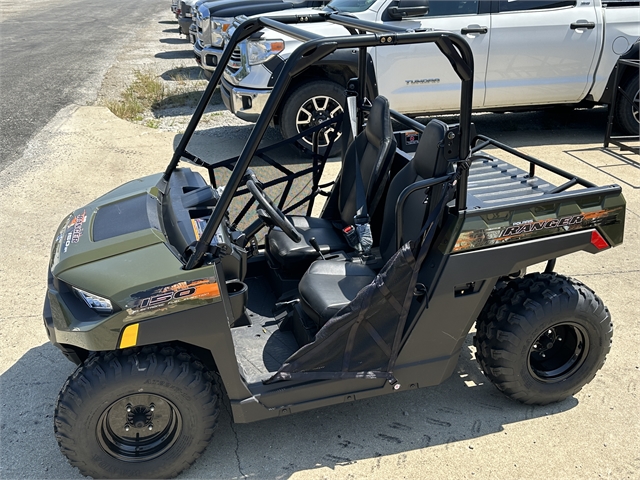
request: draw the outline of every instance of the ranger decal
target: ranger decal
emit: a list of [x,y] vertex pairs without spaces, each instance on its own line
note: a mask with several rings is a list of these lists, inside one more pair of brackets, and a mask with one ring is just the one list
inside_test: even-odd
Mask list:
[[522,240],[528,240],[539,237],[594,227],[598,225],[607,225],[617,221],[619,213],[623,211],[622,206],[617,208],[598,210],[598,211],[536,221],[532,220],[522,222],[518,222],[506,227],[498,227],[465,231],[461,232],[452,250],[454,253]]

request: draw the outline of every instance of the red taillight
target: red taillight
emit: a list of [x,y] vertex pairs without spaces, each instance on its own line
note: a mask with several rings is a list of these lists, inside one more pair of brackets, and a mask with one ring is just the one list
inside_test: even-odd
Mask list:
[[181,9],[177,8],[179,9],[176,9],[177,16],[178,15],[182,14],[181,13]]
[[595,231],[592,231],[591,240],[591,244],[595,246],[598,250],[602,250],[610,247],[608,243],[597,230],[593,230]]

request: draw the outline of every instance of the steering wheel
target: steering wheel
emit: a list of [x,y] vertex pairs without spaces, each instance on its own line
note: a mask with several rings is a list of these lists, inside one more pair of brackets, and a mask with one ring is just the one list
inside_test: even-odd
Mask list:
[[246,185],[248,189],[259,204],[266,212],[275,225],[279,227],[293,242],[300,242],[302,238],[296,228],[284,214],[273,202],[255,180],[255,176],[251,176],[254,178],[246,181]]

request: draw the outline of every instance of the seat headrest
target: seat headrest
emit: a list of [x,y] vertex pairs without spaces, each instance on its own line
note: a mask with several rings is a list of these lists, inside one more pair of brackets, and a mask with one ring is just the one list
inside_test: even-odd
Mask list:
[[373,102],[367,121],[365,132],[368,142],[372,144],[376,147],[380,147],[381,140],[388,137],[390,132],[392,136],[392,130],[389,109],[389,102],[384,96],[378,96]]
[[442,147],[444,146],[446,135],[449,129],[447,124],[434,118],[425,127],[411,163],[417,174],[424,179],[444,175],[447,173],[448,163],[440,153]]

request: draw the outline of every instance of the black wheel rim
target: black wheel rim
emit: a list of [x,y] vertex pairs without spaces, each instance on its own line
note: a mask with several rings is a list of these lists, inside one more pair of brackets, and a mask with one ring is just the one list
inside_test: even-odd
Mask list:
[[584,362],[589,350],[589,342],[587,333],[582,326],[574,323],[561,323],[545,329],[531,345],[528,356],[528,365],[530,373],[538,380],[547,383],[554,383],[562,381],[575,373]]
[[[308,99],[299,109],[296,116],[296,128],[298,133],[315,126],[343,112],[343,108],[339,102],[331,96],[323,95],[319,95]],[[329,145],[330,141],[330,133],[335,131],[335,127],[328,127],[318,131],[318,147],[325,147]],[[313,144],[313,135],[306,135],[301,139],[311,147]],[[340,132],[337,132],[336,139],[340,137]]]
[[137,394],[124,397],[112,403],[101,415],[97,425],[96,433],[100,444],[105,451],[114,458],[127,462],[138,462],[147,461],[158,457],[170,449],[178,438],[182,430],[182,418],[179,411],[174,404],[162,396],[153,394]]

